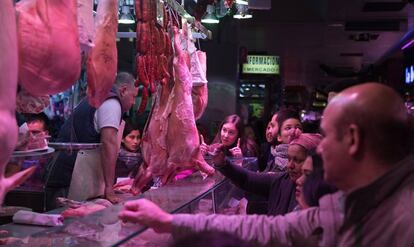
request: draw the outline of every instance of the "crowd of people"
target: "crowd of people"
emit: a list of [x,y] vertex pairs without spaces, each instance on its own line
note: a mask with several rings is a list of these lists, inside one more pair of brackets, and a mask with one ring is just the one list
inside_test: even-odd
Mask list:
[[[407,111],[401,98],[393,89],[378,83],[365,83],[344,90],[332,98],[324,111],[320,128],[321,134],[296,133],[300,124],[292,124],[285,130],[291,134],[285,136],[288,141],[286,170],[267,171],[260,173],[248,171],[228,158],[229,149],[224,142],[216,145],[211,153],[215,168],[229,178],[239,187],[268,197],[269,205],[267,215],[207,215],[169,214],[151,202],[144,199],[126,202],[123,210],[118,216],[124,221],[138,223],[148,226],[159,232],[170,232],[177,238],[207,231],[225,232],[247,242],[265,246],[411,246],[414,241],[410,207],[413,203],[414,173],[414,162],[412,142],[413,138],[413,122]],[[282,141],[284,126],[280,121],[273,121],[273,126],[269,122],[268,131],[278,122],[278,142]]]
[[[126,202],[123,211],[118,215],[123,221],[143,224],[159,232],[171,232],[175,238],[209,236],[220,234],[230,235],[242,243],[266,246],[410,246],[414,240],[410,233],[414,228],[409,207],[413,201],[414,170],[413,165],[413,119],[408,113],[400,96],[393,89],[378,83],[364,83],[330,94],[328,106],[324,110],[318,133],[305,133],[298,111],[285,108],[273,114],[264,133],[266,143],[257,143],[238,115],[234,114],[224,117],[212,141],[204,136],[208,134],[199,124],[200,142],[200,151],[215,169],[229,179],[237,189],[233,196],[240,200],[247,200],[247,209],[234,216],[206,215],[169,214],[151,202],[145,199]],[[115,203],[119,201],[113,190],[113,185],[117,178],[135,178],[143,159],[140,147],[142,131],[130,118],[122,118],[122,113],[130,109],[137,92],[133,86],[133,79],[129,74],[119,73],[114,88],[100,108],[94,109],[87,104],[86,100],[79,105],[61,129],[56,141],[101,142],[103,147],[100,155],[105,182],[105,197]],[[49,209],[55,208],[53,202],[57,196],[67,196],[72,171],[77,155],[61,153],[58,158],[61,164],[49,170],[46,188]],[[47,116],[43,114],[25,116],[30,133],[48,135],[49,124]],[[243,160],[249,157],[257,158],[253,165],[244,166]],[[118,153],[116,133],[122,129]]]

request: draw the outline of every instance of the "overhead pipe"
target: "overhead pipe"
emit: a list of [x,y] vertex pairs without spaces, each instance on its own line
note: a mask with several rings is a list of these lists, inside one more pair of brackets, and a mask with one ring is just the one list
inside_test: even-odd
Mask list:
[[414,28],[409,31],[394,45],[383,54],[374,64],[374,66],[380,65],[383,62],[394,54],[409,47],[413,46],[414,40]]

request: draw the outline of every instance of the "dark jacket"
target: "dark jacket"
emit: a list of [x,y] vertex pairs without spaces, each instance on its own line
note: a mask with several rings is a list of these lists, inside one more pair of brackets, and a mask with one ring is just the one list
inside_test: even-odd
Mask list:
[[290,178],[287,172],[268,174],[270,173],[258,173],[247,170],[231,163],[230,161],[226,160],[226,165],[218,167],[216,167],[221,173],[232,181],[238,187],[248,192],[257,194],[265,197],[269,200],[267,211],[267,215],[283,215],[293,210],[297,204],[295,196],[295,191],[296,185]]
[[345,214],[344,223],[340,229],[338,246],[414,246],[414,213],[413,209],[414,201],[414,156],[411,155],[395,165],[393,169],[369,185],[351,192],[346,198],[345,203]]

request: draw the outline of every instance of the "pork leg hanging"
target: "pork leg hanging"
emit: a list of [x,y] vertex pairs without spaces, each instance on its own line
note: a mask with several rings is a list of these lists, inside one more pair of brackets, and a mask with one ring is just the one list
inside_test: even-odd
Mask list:
[[95,24],[96,29],[95,44],[88,59],[87,66],[87,75],[88,89],[87,94],[90,105],[97,108],[103,103],[112,87],[115,80],[117,69],[117,56],[116,37],[118,26],[118,0],[100,0],[98,6]]
[[206,75],[206,71],[207,67],[206,62],[206,53],[201,51],[195,51],[191,56],[191,73],[193,82],[192,95],[194,110],[195,120],[200,119],[204,112],[207,106],[208,100],[208,91]]
[[[176,55],[173,63],[175,75],[175,82],[173,90],[174,99],[172,105],[172,111],[168,122],[167,145],[169,147],[168,152],[169,153],[167,169],[169,171],[174,171],[182,169],[195,168],[208,174],[214,173],[214,169],[206,163],[200,151],[200,144],[199,135],[196,126],[191,92],[193,86],[191,73],[190,72],[190,63],[189,54],[182,50],[181,50],[179,34],[176,28],[174,30],[174,40]],[[177,138],[177,133],[180,133],[180,138]]]
[[77,22],[77,15],[76,0],[55,0],[51,1],[43,0],[22,0],[16,4],[18,27],[19,72],[18,78],[20,83],[25,89],[33,95],[39,96],[61,92],[67,89],[76,82],[80,75],[81,63],[80,49]]
[[182,42],[176,27],[174,31],[175,34],[174,41],[176,53],[174,60],[174,81],[159,85],[156,95],[156,100],[149,118],[148,126],[144,132],[143,138],[142,149],[144,159],[144,163],[134,181],[132,190],[136,193],[141,191],[144,186],[153,178],[160,178],[163,185],[172,178],[178,171],[186,169],[195,169],[200,170],[208,174],[212,174],[215,170],[205,162],[200,152],[199,147],[200,143],[198,133],[196,128],[192,97],[192,76],[189,69],[190,61],[188,54],[182,51],[180,46]]
[[0,206],[2,203],[5,195],[8,191],[21,183],[34,172],[35,167],[30,168],[7,178],[4,177],[5,168],[14,149],[17,142],[18,131],[15,116],[16,93],[17,87],[18,63],[17,36],[16,29],[16,19],[14,8],[11,0],[2,0],[0,3],[0,23],[3,23],[0,27],[0,49],[2,52],[2,58],[0,61],[0,151]]

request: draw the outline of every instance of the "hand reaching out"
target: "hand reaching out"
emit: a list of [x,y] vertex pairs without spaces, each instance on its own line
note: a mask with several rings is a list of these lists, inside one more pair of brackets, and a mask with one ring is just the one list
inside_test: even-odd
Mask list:
[[217,144],[219,145],[215,145],[215,147],[213,151],[208,153],[212,156],[212,162],[214,166],[220,166],[225,165],[225,155],[223,151],[223,145],[221,144]]
[[173,216],[170,214],[164,211],[151,201],[144,199],[138,199],[140,200],[129,201],[125,203],[124,208],[119,214],[118,216],[122,221],[126,222],[137,223],[153,228],[156,232],[161,233],[171,232],[172,228],[172,222]]

